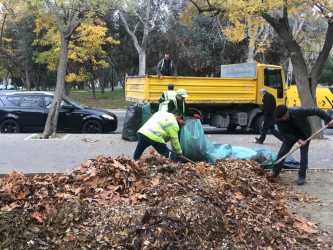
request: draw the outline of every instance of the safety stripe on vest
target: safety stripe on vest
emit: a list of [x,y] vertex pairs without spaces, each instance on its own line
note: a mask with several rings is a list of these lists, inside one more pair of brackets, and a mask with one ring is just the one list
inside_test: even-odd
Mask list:
[[164,127],[166,128],[170,126],[177,125],[177,123],[175,122],[171,122],[173,123],[170,123]]
[[178,137],[170,137],[170,139],[174,140],[178,140]]
[[163,137],[159,134],[153,130],[149,128],[147,128],[147,130],[155,135],[160,138],[163,139]]
[[166,127],[159,121],[157,121],[157,123],[166,133]]
[[181,149],[177,149],[176,151],[174,148],[175,153],[180,152],[181,152]]

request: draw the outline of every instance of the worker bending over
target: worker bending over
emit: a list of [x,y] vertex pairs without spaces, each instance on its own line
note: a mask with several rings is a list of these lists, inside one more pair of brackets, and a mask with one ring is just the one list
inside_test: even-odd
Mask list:
[[178,122],[182,113],[180,109],[175,109],[170,112],[160,111],[156,112],[138,131],[138,143],[136,149],[134,153],[134,160],[138,160],[141,156],[144,151],[147,147],[151,146],[160,154],[169,159],[169,150],[166,144],[166,142],[170,140],[173,147],[173,149],[179,158],[182,158],[182,152],[179,141],[178,136],[179,127]]
[[197,114],[193,113],[188,107],[185,101],[185,97],[189,97],[186,92],[185,89],[178,89],[177,92],[177,94],[175,99],[169,102],[168,106],[168,110],[170,111],[175,109],[179,109],[182,111],[181,118],[179,121],[180,126],[181,125],[184,125],[184,121],[183,120],[185,116],[192,116],[197,119],[201,119],[201,117]]
[[[277,159],[278,160],[289,152],[295,143],[297,142],[302,145],[300,148],[300,168],[298,173],[299,177],[297,183],[299,185],[304,185],[306,176],[306,171],[308,167],[308,153],[309,145],[310,141],[305,144],[305,140],[310,137],[312,133],[310,124],[308,120],[308,116],[318,116],[324,120],[332,127],[333,125],[333,121],[329,115],[320,109],[315,107],[308,108],[302,107],[292,108],[288,108],[284,105],[280,105],[275,108],[273,115],[278,120],[277,122],[278,128],[281,134],[284,138],[283,143],[280,149],[278,154]],[[284,160],[279,163],[273,167],[273,171],[268,176],[274,178],[278,176],[284,163]]]

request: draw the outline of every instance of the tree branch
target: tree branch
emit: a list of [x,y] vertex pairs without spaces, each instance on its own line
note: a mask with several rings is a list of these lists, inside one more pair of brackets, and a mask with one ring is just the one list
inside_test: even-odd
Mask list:
[[325,42],[321,51],[320,52],[318,57],[315,63],[312,68],[311,73],[311,78],[313,79],[317,79],[325,64],[327,60],[329,54],[332,48],[333,44],[333,22],[328,22],[328,29],[327,27]]

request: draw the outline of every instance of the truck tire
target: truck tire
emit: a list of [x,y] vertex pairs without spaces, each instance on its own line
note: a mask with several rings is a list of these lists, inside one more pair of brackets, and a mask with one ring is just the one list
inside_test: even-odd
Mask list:
[[263,114],[258,114],[260,115],[257,115],[254,121],[253,128],[255,133],[257,134],[261,134],[263,128],[264,116]]
[[232,132],[235,131],[238,125],[236,124],[229,124],[229,127],[228,125],[227,129]]

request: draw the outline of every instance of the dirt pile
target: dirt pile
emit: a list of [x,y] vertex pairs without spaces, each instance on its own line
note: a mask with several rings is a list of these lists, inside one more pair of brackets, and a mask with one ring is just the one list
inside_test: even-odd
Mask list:
[[[83,163],[71,173],[62,175],[28,176],[13,171],[10,176],[2,179],[0,189],[0,249],[25,249],[29,248],[47,249],[51,248],[70,249],[78,248],[109,249],[193,249],[222,248],[230,249],[245,248],[282,248],[295,249],[306,248],[317,249],[330,248],[332,244],[323,240],[314,222],[295,217],[288,212],[285,201],[298,200],[300,196],[275,183],[267,182],[265,171],[244,161],[232,160],[220,160],[213,166],[201,162],[195,166],[191,164],[177,164],[155,153],[143,156],[139,163],[122,157],[114,158],[101,156]],[[302,196],[302,200],[311,198]]]

